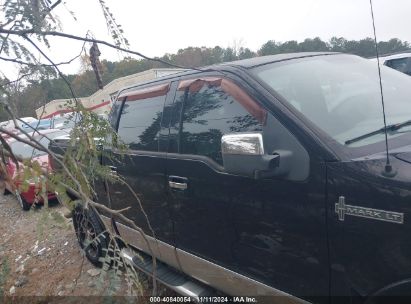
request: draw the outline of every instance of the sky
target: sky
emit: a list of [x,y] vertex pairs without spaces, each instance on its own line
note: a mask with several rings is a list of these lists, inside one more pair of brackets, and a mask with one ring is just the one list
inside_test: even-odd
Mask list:
[[[324,40],[328,40],[333,36],[344,37],[348,39],[360,39],[373,36],[369,0],[256,0],[252,1],[212,0],[203,1],[183,0],[105,0],[118,22],[123,27],[125,36],[130,41],[130,49],[140,52],[148,56],[161,56],[166,53],[175,53],[180,49],[190,46],[199,47],[203,46],[212,47],[216,46],[227,47],[236,44],[256,51],[261,45],[269,40],[283,41],[292,40],[302,41],[306,38],[319,37]],[[112,42],[107,30],[102,11],[97,0],[66,0],[64,5],[59,5],[54,11],[61,23],[63,32],[83,36],[88,32],[96,38]],[[387,40],[394,37],[411,42],[411,0],[373,0],[378,40]],[[47,53],[56,61],[64,61],[78,54],[81,48],[81,43],[68,41],[61,38],[51,38],[51,48]],[[124,55],[106,47],[100,47],[101,58],[113,61],[121,60]],[[61,69],[66,73],[75,73],[80,69],[77,62]],[[77,20],[68,12],[73,11]]]

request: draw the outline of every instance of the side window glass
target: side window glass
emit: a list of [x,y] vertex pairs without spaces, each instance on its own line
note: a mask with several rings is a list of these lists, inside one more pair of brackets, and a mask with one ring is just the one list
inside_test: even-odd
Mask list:
[[121,140],[127,145],[129,149],[135,150],[158,151],[158,138],[160,130],[163,106],[165,101],[166,95],[163,95],[154,97],[132,101],[126,101],[123,107],[119,123],[118,134]]
[[219,164],[223,166],[221,150],[221,136],[228,133],[258,131],[262,131],[262,124],[255,118],[236,100],[229,94],[223,91],[220,86],[211,86],[205,83],[202,88],[193,93],[188,93],[187,98],[184,104],[182,116],[182,129],[180,133],[180,153],[187,154],[191,154],[207,156]]
[[118,98],[113,104],[108,116],[111,126],[114,130],[117,128],[117,119],[113,119],[119,117],[119,110],[120,112],[122,102],[124,98]]
[[406,58],[394,59],[387,61],[387,66],[388,66],[399,71],[406,73],[407,71],[407,67],[408,57],[404,57]]
[[406,74],[411,76],[411,57],[408,57],[407,64],[408,62],[407,67],[405,72]]

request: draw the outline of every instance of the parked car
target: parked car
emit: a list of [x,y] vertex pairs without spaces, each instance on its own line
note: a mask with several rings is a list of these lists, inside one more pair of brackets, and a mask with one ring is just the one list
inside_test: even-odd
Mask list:
[[80,122],[81,118],[81,115],[76,113],[67,113],[60,116],[53,116],[51,119],[51,128],[58,129],[72,129],[75,125],[76,123]]
[[[9,132],[16,135],[20,134],[20,130],[13,128],[15,129],[8,129]],[[7,141],[12,140],[10,135],[5,133],[2,134],[3,139],[5,139]]]
[[[37,121],[38,120],[32,117],[22,117],[24,118],[18,118],[17,120],[17,124],[20,126],[18,127],[23,127],[27,124]],[[5,129],[15,129],[14,121],[13,120],[10,120],[6,121],[0,122],[0,127],[4,128]]]
[[51,127],[51,119],[43,119],[39,120],[36,120],[30,123],[26,124],[22,126],[24,129],[29,131],[34,130],[43,130],[50,129]]
[[[411,52],[407,52],[409,53],[398,53],[389,55],[385,55],[380,57],[380,62],[385,65],[389,67],[404,73],[411,76]],[[371,59],[375,61],[376,61],[376,58]]]
[[[213,66],[200,71],[192,71],[121,89],[110,115],[111,124],[128,148],[127,153],[106,147],[101,161],[123,178],[141,196],[144,214],[126,185],[120,184],[96,187],[98,201],[118,211],[130,206],[123,214],[134,221],[147,234],[146,239],[128,224],[105,212],[98,212],[102,220],[98,220],[97,211],[87,211],[82,218],[89,218],[89,225],[81,227],[73,220],[81,245],[85,235],[98,235],[108,228],[132,245],[133,249],[122,249],[122,256],[135,266],[148,274],[152,274],[151,253],[158,259],[157,279],[181,294],[195,298],[215,292],[233,296],[264,296],[258,302],[372,303],[384,296],[411,296],[411,145],[410,108],[411,78],[386,67],[382,67],[386,111],[388,152],[386,148],[378,74],[374,62],[351,55],[332,53],[297,53],[255,58]],[[96,265],[106,243],[99,242],[92,254],[86,256]],[[61,148],[52,142],[50,148]],[[121,162],[112,161],[117,155]]]
[[[23,210],[29,210],[33,204],[43,204],[43,199],[40,194],[41,190],[41,186],[40,183],[33,180],[29,180],[27,189],[23,189],[22,184],[25,184],[24,169],[24,164],[19,161],[19,170],[16,164],[11,158],[8,158],[7,165],[7,173],[11,178],[11,182],[6,179],[5,188],[5,194],[14,193]],[[50,170],[48,153],[35,149],[27,144],[11,138],[8,142],[12,150],[15,155],[26,159],[30,159],[35,162],[39,163],[44,170]],[[67,134],[66,131],[50,129],[39,131],[40,134],[32,133],[31,135],[44,146],[48,145],[50,139]],[[48,195],[48,199],[54,199],[56,194],[49,192]],[[25,136],[21,135],[19,136],[26,138]]]

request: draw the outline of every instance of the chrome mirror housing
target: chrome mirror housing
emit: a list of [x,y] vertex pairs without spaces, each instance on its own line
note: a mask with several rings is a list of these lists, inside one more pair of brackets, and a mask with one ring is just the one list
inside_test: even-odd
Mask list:
[[227,173],[237,175],[244,176],[256,179],[273,176],[275,173],[275,169],[279,167],[280,154],[275,154],[269,155],[265,153],[264,148],[263,137],[261,133],[256,132],[254,133],[236,133],[223,135],[221,141],[222,152],[224,168]]
[[222,154],[241,155],[264,155],[263,137],[261,133],[236,133],[232,134],[227,134],[222,136],[221,142]]

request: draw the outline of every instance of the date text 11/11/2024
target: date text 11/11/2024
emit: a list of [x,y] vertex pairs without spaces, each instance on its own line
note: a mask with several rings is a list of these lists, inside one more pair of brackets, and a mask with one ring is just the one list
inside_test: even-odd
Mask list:
[[256,303],[258,302],[255,297],[237,296],[230,297],[224,296],[207,296],[199,297],[195,300],[189,297],[185,296],[173,296],[175,297],[170,296],[162,297],[157,296],[155,297],[149,297],[150,303],[189,303],[193,302],[204,303]]

